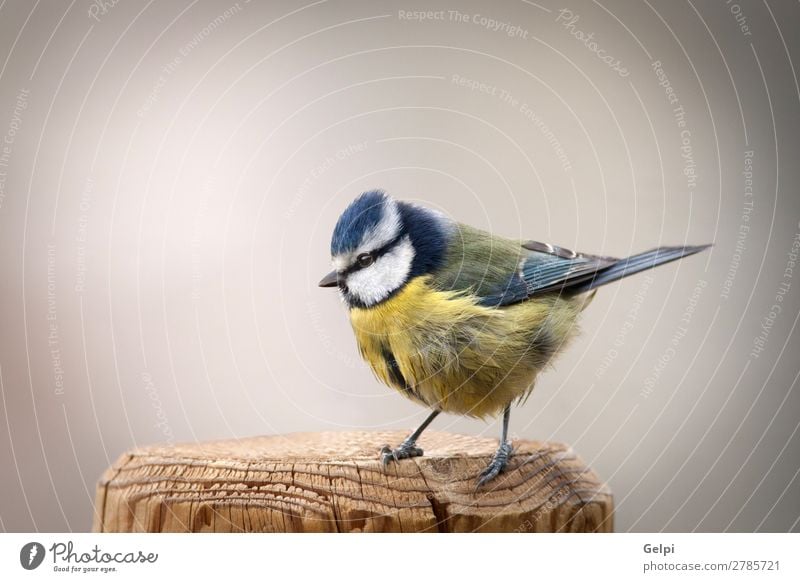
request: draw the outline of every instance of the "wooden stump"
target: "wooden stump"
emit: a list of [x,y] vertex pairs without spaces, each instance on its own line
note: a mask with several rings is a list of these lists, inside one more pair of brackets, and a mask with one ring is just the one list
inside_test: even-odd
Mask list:
[[488,463],[497,445],[497,440],[426,431],[419,442],[426,456],[393,463],[383,470],[377,456],[382,444],[398,445],[408,434],[404,432],[336,432],[306,433],[137,449],[122,456],[102,477],[97,488],[94,530],[106,532],[465,532],[500,532],[613,531],[613,502],[611,492],[567,445],[516,440],[514,454],[505,472],[487,486],[476,491],[476,477]]

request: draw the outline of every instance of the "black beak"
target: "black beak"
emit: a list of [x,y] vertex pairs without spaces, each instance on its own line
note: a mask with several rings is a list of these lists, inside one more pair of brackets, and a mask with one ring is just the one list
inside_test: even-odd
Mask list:
[[328,274],[319,281],[319,287],[336,287],[338,284],[338,275],[337,271],[333,271]]

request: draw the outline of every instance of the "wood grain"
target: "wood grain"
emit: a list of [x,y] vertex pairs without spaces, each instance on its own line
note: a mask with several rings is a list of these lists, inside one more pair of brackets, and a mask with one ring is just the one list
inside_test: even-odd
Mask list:
[[570,448],[562,444],[514,441],[515,452],[505,472],[483,489],[475,490],[476,477],[488,463],[497,445],[497,440],[428,431],[419,439],[426,456],[390,464],[385,470],[377,459],[382,444],[397,445],[407,432],[321,432],[142,448],[125,454],[103,474],[97,488],[94,532],[499,532],[613,531],[613,499],[610,491]]

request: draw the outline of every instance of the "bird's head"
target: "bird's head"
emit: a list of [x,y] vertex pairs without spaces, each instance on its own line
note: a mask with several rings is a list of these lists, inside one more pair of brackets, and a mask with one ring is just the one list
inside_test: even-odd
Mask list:
[[394,200],[381,190],[364,192],[346,208],[337,221],[331,240],[331,254],[334,270],[320,281],[320,287],[337,287],[346,303],[351,307],[370,307],[385,301],[414,277],[431,272],[439,267],[444,258],[449,234],[452,230],[452,222],[439,213],[419,206]]

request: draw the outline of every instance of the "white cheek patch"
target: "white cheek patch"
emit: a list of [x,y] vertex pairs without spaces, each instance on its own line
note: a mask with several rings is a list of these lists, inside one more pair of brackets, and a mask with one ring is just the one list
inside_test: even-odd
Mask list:
[[373,305],[388,297],[391,293],[402,286],[406,281],[411,268],[415,253],[409,237],[405,236],[393,249],[378,258],[373,265],[353,272],[347,277],[346,284],[349,292],[367,306]]

